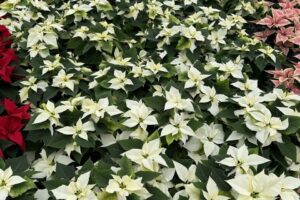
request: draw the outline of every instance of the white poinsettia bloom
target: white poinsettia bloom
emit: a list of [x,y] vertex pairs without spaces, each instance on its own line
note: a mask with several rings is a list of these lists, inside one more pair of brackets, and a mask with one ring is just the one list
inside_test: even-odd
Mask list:
[[43,27],[39,25],[36,25],[36,26],[28,30],[29,34],[27,40],[27,47],[30,48],[37,44],[38,44],[39,41],[43,41],[44,42],[48,45],[52,46],[52,47],[56,48],[58,47],[57,42],[58,36],[52,29],[52,28],[49,29],[45,35],[45,30],[43,30],[47,27]]
[[53,194],[56,199],[69,200],[97,200],[97,198],[95,194],[92,189],[93,189],[94,185],[89,185],[90,171],[86,173],[81,175],[77,178],[77,181],[72,180],[69,184],[70,185],[62,185],[59,187],[55,189],[51,190]]
[[263,172],[260,173],[256,175],[245,174],[241,175],[239,175],[234,178],[227,181],[232,188],[235,192],[233,194],[236,200],[274,200],[279,195],[281,190],[281,186],[278,178],[276,175],[272,174],[267,175]]
[[61,101],[62,104],[68,108],[66,109],[72,112],[81,104],[85,97],[80,96],[80,92],[76,97],[73,98],[73,97],[65,101]]
[[53,82],[52,86],[55,87],[64,88],[66,87],[72,91],[74,91],[74,87],[78,82],[77,80],[73,80],[72,77],[75,75],[73,74],[66,74],[66,73],[63,69],[59,71],[58,75],[53,77]]
[[132,149],[123,153],[122,155],[126,155],[130,160],[136,163],[140,166],[142,170],[147,170],[159,172],[160,168],[159,164],[167,167],[167,165],[165,161],[160,154],[164,153],[165,149],[160,147],[160,139],[156,139],[149,142],[144,143],[142,149]]
[[108,185],[105,189],[105,191],[109,193],[113,193],[117,195],[118,200],[126,200],[126,197],[130,195],[130,194],[134,194],[138,196],[142,199],[146,199],[150,197],[151,195],[145,188],[143,183],[142,182],[142,178],[133,179],[127,175],[121,177],[116,175],[112,175],[113,179],[110,179]]
[[173,161],[175,169],[176,172],[181,181],[189,183],[197,181],[196,172],[196,165],[190,165],[189,169],[180,163],[175,161]]
[[125,86],[128,85],[133,85],[133,83],[130,79],[126,77],[126,72],[123,72],[119,70],[114,70],[114,75],[116,77],[107,82],[111,84],[109,87],[110,88],[115,90],[124,89],[122,90],[126,91]]
[[219,107],[219,103],[222,102],[226,102],[228,98],[228,97],[222,94],[217,94],[215,89],[214,87],[202,86],[201,88],[201,92],[204,93],[200,95],[201,98],[200,103],[211,103],[211,105],[209,109],[207,110],[214,116],[218,114],[220,110]]
[[95,79],[100,78],[106,75],[110,69],[110,67],[105,67],[104,69],[100,69],[92,74],[92,76],[96,77],[95,78]]
[[160,72],[168,72],[168,70],[164,67],[163,66],[163,65],[159,63],[155,63],[155,62],[151,60],[152,61],[147,61],[146,65],[145,63],[145,68],[152,72],[154,74],[156,74]]
[[164,110],[167,110],[175,108],[179,110],[184,110],[189,112],[193,112],[194,110],[191,99],[182,99],[179,90],[175,88],[172,86],[169,91],[166,91],[166,99],[167,101],[164,107]]
[[161,135],[162,136],[166,136],[170,135],[175,139],[177,140],[178,139],[185,143],[188,138],[188,136],[195,136],[195,134],[193,130],[188,126],[189,121],[185,120],[186,118],[182,112],[181,114],[175,113],[174,118],[170,118],[169,121],[170,123],[166,125],[162,128]]
[[[196,130],[195,135],[196,136],[192,137],[192,140],[200,140],[201,143],[203,143],[204,152],[207,158],[210,155],[217,155],[220,149],[218,145],[224,143],[224,133],[223,128],[221,124],[215,124],[211,123],[210,125],[206,124],[203,125],[203,126]],[[189,146],[186,146],[187,149],[189,149]]]
[[22,87],[19,91],[19,94],[21,102],[27,101],[29,92],[31,90],[35,92],[38,92],[38,89],[41,89],[42,91],[46,91],[47,86],[48,88],[48,83],[44,81],[38,81],[37,83],[37,79],[34,77],[30,76],[28,80],[21,81]]
[[288,119],[286,119],[282,121],[280,118],[276,117],[272,117],[272,114],[268,108],[263,107],[259,110],[255,110],[250,112],[249,113],[251,117],[246,117],[246,125],[250,130],[255,131],[256,131],[256,137],[261,143],[266,145],[267,144],[267,140],[269,137],[273,137],[277,135],[280,135],[280,131],[283,130],[287,129],[289,125]]
[[66,11],[65,16],[74,15],[75,17],[74,21],[77,22],[84,20],[82,19],[86,19],[88,18],[88,14],[87,14],[91,9],[92,11],[92,7],[90,5],[86,5],[86,4],[81,3],[79,4],[74,4],[73,7]]
[[232,147],[234,146],[229,146],[227,153],[230,157],[224,159],[219,162],[220,163],[227,166],[231,167],[235,167],[236,174],[237,173],[248,173],[250,166],[255,166],[268,162],[269,160],[265,158],[255,154],[250,154],[249,156],[249,152],[248,149],[246,145],[242,145],[242,146],[238,148]]
[[256,80],[246,79],[245,82],[242,82],[238,81],[231,84],[232,85],[237,88],[243,91],[249,91],[247,92],[251,91],[250,92],[252,91],[257,93],[261,93],[263,91],[258,88],[258,81]]
[[143,2],[137,3],[136,1],[136,3],[129,7],[129,13],[126,15],[125,16],[129,18],[133,18],[135,20],[137,19],[139,12],[143,11],[144,9],[144,4]]
[[88,132],[92,132],[95,131],[94,123],[90,121],[88,121],[84,123],[83,124],[81,119],[80,118],[74,126],[66,126],[62,128],[56,130],[59,132],[65,135],[72,135],[73,139],[74,138],[77,136],[85,140],[88,140]]
[[243,63],[241,62],[237,63],[230,60],[226,63],[222,64],[219,65],[219,71],[223,71],[225,73],[230,75],[235,78],[239,79],[243,79],[244,78],[242,72],[243,67]]
[[277,109],[281,111],[284,115],[289,116],[293,116],[300,117],[300,112],[299,112],[295,109],[288,108],[286,107],[277,107]]
[[91,99],[84,99],[82,102],[82,109],[81,109],[84,113],[83,118],[85,118],[87,116],[91,115],[92,119],[96,122],[100,121],[98,120],[104,118],[105,113],[106,113],[111,116],[117,115],[123,113],[115,106],[109,106],[109,99],[107,98],[101,98],[103,99],[99,99],[98,102],[95,102]]
[[206,191],[203,191],[203,196],[204,196],[206,200],[227,200],[230,198],[222,195],[219,195],[219,189],[217,185],[214,180],[210,177],[209,177],[206,187]]
[[201,85],[202,87],[204,83],[203,81],[204,79],[210,76],[211,75],[207,75],[203,74],[196,69],[197,68],[191,67],[189,71],[188,72],[188,78],[189,78],[186,82],[184,87],[187,88],[195,87],[197,88],[201,88]]
[[151,115],[151,114],[153,110],[145,105],[141,100],[139,102],[131,100],[126,100],[126,105],[130,110],[128,111],[123,114],[123,117],[130,118],[123,122],[123,126],[124,125],[131,128],[133,127],[140,126],[145,132],[146,130],[148,125],[157,125],[158,123],[154,115]]
[[201,31],[197,31],[195,27],[191,25],[192,26],[186,27],[182,27],[182,28],[181,32],[184,37],[189,39],[190,43],[191,43],[190,48],[191,52],[195,52],[194,51],[196,48],[195,42],[198,41],[205,41],[205,40],[204,36],[203,36]]
[[276,98],[280,100],[284,106],[291,107],[291,106],[295,106],[300,100],[300,95],[295,94],[292,92],[283,91],[283,90],[278,88],[274,88],[273,90],[273,94],[276,96],[274,102],[276,99]]
[[74,151],[80,154],[81,154],[81,147],[75,142],[77,141],[73,141],[71,142],[65,146],[64,150],[70,158],[71,152],[72,152]]
[[44,65],[43,67],[42,65],[43,71],[42,69],[42,74],[46,74],[47,72],[52,71],[58,68],[64,68],[64,66],[60,63],[61,57],[57,54],[56,56],[55,54],[55,59],[54,61],[46,60],[43,61]]
[[284,174],[279,177],[280,181],[281,189],[280,194],[281,200],[299,200],[299,194],[294,190],[297,189],[300,187],[300,180],[299,178],[291,177],[292,176],[285,177],[285,175]]
[[262,55],[263,57],[267,56],[272,59],[273,62],[276,62],[276,56],[274,54],[274,49],[269,46],[266,46],[263,48],[257,50],[263,53]]
[[13,172],[11,168],[10,167],[5,170],[0,169],[0,200],[6,200],[12,187],[17,184],[25,182],[26,180],[19,176],[13,176]]
[[131,59],[130,57],[124,58],[123,57],[122,53],[120,52],[118,48],[116,48],[114,52],[114,57],[116,58],[108,58],[108,61],[110,64],[122,66],[123,67],[134,66],[134,64],[128,61],[132,60]]
[[43,148],[42,151],[40,153],[41,158],[37,159],[33,162],[32,167],[36,173],[31,177],[36,178],[44,178],[49,179],[52,174],[56,171],[56,164],[59,163],[64,165],[68,165],[74,161],[69,157],[64,154],[63,151],[54,152],[47,156],[46,152]]
[[212,31],[210,35],[208,35],[207,39],[211,41],[210,43],[212,47],[213,48],[217,50],[218,52],[220,49],[219,43],[220,44],[224,44],[224,45],[226,44],[225,39],[227,34],[227,30],[225,29],[220,29],[217,31]]
[[51,132],[52,133],[53,133],[53,129],[52,125],[61,125],[60,120],[59,122],[60,116],[59,114],[67,110],[67,107],[63,105],[56,107],[55,106],[51,101],[47,101],[47,103],[41,105],[41,108],[38,108],[37,111],[38,115],[33,122],[33,124],[36,124],[48,121],[50,122],[50,126],[49,128]]

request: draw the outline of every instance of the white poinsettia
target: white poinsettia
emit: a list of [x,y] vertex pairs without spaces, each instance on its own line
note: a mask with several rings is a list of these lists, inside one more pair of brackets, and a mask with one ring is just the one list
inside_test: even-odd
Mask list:
[[289,116],[293,116],[300,117],[300,112],[299,112],[295,109],[288,108],[286,107],[277,107],[277,109],[281,111],[284,115]]
[[185,86],[185,88],[190,88],[192,87],[201,88],[201,85],[202,87],[204,83],[203,81],[204,79],[210,76],[211,75],[207,75],[203,74],[196,69],[197,68],[191,67],[189,71],[188,72],[188,78],[190,78],[186,81]]
[[194,165],[190,165],[189,168],[186,167],[180,163],[175,161],[173,161],[175,169],[176,172],[181,181],[189,183],[197,181],[196,172],[196,166]]
[[243,82],[238,81],[231,84],[232,85],[237,88],[243,91],[249,91],[247,92],[251,91],[250,92],[252,91],[257,93],[261,93],[263,91],[258,88],[258,82],[257,80],[245,79],[247,80],[243,80],[245,81]]
[[128,85],[133,85],[133,82],[129,79],[126,77],[126,72],[123,72],[119,70],[114,70],[114,77],[116,77],[107,82],[111,84],[109,87],[110,88],[115,90],[124,89],[122,90],[126,91],[125,86]]
[[67,107],[63,105],[56,107],[55,106],[51,101],[47,101],[47,103],[41,105],[41,108],[38,108],[37,111],[38,115],[33,122],[33,124],[36,124],[41,123],[47,121],[51,122],[50,123],[49,130],[50,128],[51,133],[53,133],[53,129],[52,125],[61,125],[60,121],[59,123],[60,116],[59,114],[67,110]]
[[145,68],[152,72],[154,74],[156,74],[160,72],[168,72],[168,70],[164,67],[163,66],[163,65],[159,63],[155,63],[155,62],[151,60],[152,61],[148,61],[145,66]]
[[265,56],[266,56],[272,59],[273,62],[276,62],[276,56],[274,54],[274,49],[269,46],[266,46],[260,49],[257,50],[261,52],[264,53],[260,55],[265,58]]
[[75,75],[73,74],[66,74],[66,73],[62,68],[57,75],[53,77],[53,82],[52,86],[54,87],[65,88],[65,87],[71,90],[72,91],[74,91],[74,87],[78,82],[77,80],[73,80],[72,77]]
[[90,5],[86,5],[86,4],[81,3],[79,4],[74,4],[72,8],[69,8],[65,14],[65,16],[74,15],[75,19],[73,20],[76,22],[84,20],[82,19],[86,19],[88,18],[88,14],[87,14],[91,9],[92,11],[92,7]]
[[227,153],[230,157],[224,159],[219,162],[220,163],[227,166],[231,167],[235,167],[236,174],[237,173],[247,173],[250,167],[251,166],[255,166],[268,162],[269,160],[265,158],[255,154],[251,154],[249,155],[248,147],[245,145],[240,146],[242,147],[236,148],[232,146],[229,147]]
[[130,57],[124,58],[123,57],[122,53],[120,52],[118,48],[116,48],[114,52],[114,57],[116,58],[109,58],[108,61],[110,64],[117,65],[124,67],[128,67],[129,66],[133,67],[135,65],[129,61],[132,59]]
[[175,113],[174,118],[170,118],[169,121],[170,123],[163,127],[161,132],[161,136],[166,136],[170,135],[175,139],[179,139],[185,143],[185,142],[188,138],[188,136],[194,136],[195,134],[193,130],[188,126],[188,122],[190,121],[185,120],[186,118],[182,112],[181,114]]
[[300,95],[295,94],[292,92],[285,91],[281,89],[277,88],[275,88],[274,87],[272,95],[273,93],[275,97],[275,101],[274,99],[275,102],[276,98],[279,99],[282,104],[287,107],[295,106],[296,105],[299,100],[300,102]]
[[204,93],[200,95],[201,97],[200,103],[211,103],[211,105],[209,109],[207,110],[214,116],[218,114],[220,110],[219,107],[219,103],[222,102],[226,102],[228,98],[228,97],[222,94],[217,94],[215,89],[214,87],[202,86],[201,88],[201,92]]
[[196,48],[195,42],[198,41],[203,41],[205,40],[203,35],[201,31],[197,31],[195,27],[191,25],[192,26],[186,27],[182,27],[182,31],[181,32],[183,36],[189,39],[191,46],[190,44],[190,49],[192,53]]
[[41,158],[37,159],[33,162],[32,167],[36,173],[31,177],[36,178],[44,178],[49,179],[52,174],[56,171],[56,164],[59,163],[64,165],[68,165],[74,161],[69,157],[64,154],[63,151],[54,152],[47,156],[46,152],[43,148],[42,151],[40,153]]
[[165,161],[160,154],[164,153],[165,149],[160,147],[160,139],[156,139],[149,142],[144,143],[142,149],[132,149],[123,153],[122,155],[126,155],[130,160],[140,165],[141,169],[144,170],[144,169],[158,172],[160,168],[159,165],[167,166],[166,162]]
[[281,190],[281,186],[278,178],[276,175],[272,174],[267,175],[263,172],[260,173],[256,175],[245,174],[239,175],[227,181],[232,188],[235,193],[233,193],[234,196],[236,200],[274,200],[279,195]]
[[123,117],[130,118],[123,122],[123,126],[124,125],[131,128],[133,127],[140,126],[145,132],[146,130],[148,125],[157,125],[158,123],[154,115],[152,115],[150,114],[154,111],[152,109],[148,107],[140,100],[139,102],[131,100],[126,100],[126,105],[130,110],[124,113],[123,116]]
[[243,62],[241,61],[240,60],[239,56],[235,62],[231,61],[231,60],[226,63],[222,64],[219,65],[219,71],[221,71],[225,73],[226,74],[230,75],[235,78],[239,79],[243,79],[244,78],[242,72],[243,66]]
[[47,72],[52,71],[58,68],[63,68],[64,66],[60,63],[61,59],[61,57],[57,54],[56,56],[55,54],[55,59],[54,61],[46,60],[43,61],[44,65],[43,67],[42,65],[43,71],[42,69],[42,74],[46,74]]
[[246,125],[250,130],[255,131],[256,131],[256,137],[261,143],[265,145],[269,144],[268,138],[269,139],[276,138],[280,135],[280,131],[283,130],[287,129],[289,125],[288,120],[288,119],[283,120],[283,122],[280,118],[276,117],[273,117],[272,114],[269,109],[263,107],[259,110],[255,110],[250,112],[249,113],[251,117],[247,118],[246,119]]
[[134,194],[138,196],[142,199],[146,199],[150,197],[151,195],[145,188],[143,183],[142,182],[142,178],[133,179],[127,175],[121,177],[116,175],[112,175],[113,179],[110,179],[108,185],[105,189],[105,191],[109,193],[113,193],[117,195],[118,200],[126,200],[126,197],[130,195],[130,194]]
[[203,196],[204,196],[206,200],[227,200],[230,198],[222,195],[219,195],[219,189],[217,185],[214,180],[210,177],[209,177],[206,187],[206,191],[203,191]]
[[226,45],[224,44],[226,44],[225,39],[226,39],[227,31],[226,29],[220,29],[217,31],[212,31],[210,35],[208,35],[207,39],[210,40],[210,44],[212,47],[213,48],[217,50],[218,52],[220,49],[220,44]]
[[[190,139],[195,141],[200,141],[203,145],[205,156],[207,157],[210,155],[214,155],[218,154],[219,150],[220,149],[218,145],[224,143],[224,133],[223,128],[221,124],[217,124],[211,123],[210,125],[206,124],[205,124],[201,127],[195,131],[195,136],[194,136]],[[187,145],[185,146],[187,149],[196,150],[195,145],[199,147],[202,145],[198,143],[198,146],[197,144],[189,143],[193,146],[189,146]]]
[[29,34],[27,40],[27,47],[30,48],[35,45],[40,41],[55,48],[57,48],[58,47],[57,42],[58,36],[53,30],[49,29],[48,30],[46,34],[44,34],[45,32],[45,27],[43,27],[40,25],[36,25],[36,26],[28,30]]
[[92,189],[93,189],[94,185],[89,185],[90,172],[88,172],[81,175],[77,178],[77,181],[72,180],[69,184],[70,185],[62,185],[59,187],[55,189],[51,190],[53,194],[56,199],[69,200],[97,200],[97,198],[95,194]]
[[286,177],[283,175],[279,176],[281,188],[280,194],[281,200],[299,200],[299,194],[294,190],[297,189],[300,187],[300,179],[298,178],[292,177],[290,176]]
[[164,107],[164,110],[168,110],[174,108],[178,109],[179,110],[184,110],[189,112],[193,112],[194,110],[192,103],[190,99],[182,99],[179,90],[175,88],[172,86],[169,91],[166,91],[166,99],[167,101]]
[[85,98],[85,97],[80,96],[80,92],[77,96],[76,94],[76,97],[73,97],[65,101],[61,101],[61,102],[67,109],[68,110],[72,112],[78,107],[76,106],[79,106]]
[[90,132],[95,131],[94,123],[90,121],[88,121],[84,123],[83,124],[81,119],[80,118],[74,126],[66,126],[57,130],[59,132],[65,135],[72,135],[73,139],[74,138],[77,136],[85,140],[88,140],[88,136],[87,132]]
[[135,20],[137,19],[139,12],[143,11],[144,7],[144,3],[143,2],[137,3],[136,1],[136,3],[129,7],[129,13],[126,15],[125,16],[129,18],[133,18]]
[[36,78],[31,76],[28,80],[21,81],[22,87],[19,91],[19,94],[21,102],[27,101],[29,92],[31,90],[35,92],[38,92],[38,89],[45,91],[48,86],[48,83],[44,81],[37,81],[37,79]]
[[105,113],[106,113],[111,116],[117,115],[123,113],[115,106],[109,106],[109,99],[107,98],[101,98],[103,99],[99,99],[98,102],[95,102],[91,99],[84,99],[82,102],[82,110],[84,113],[83,118],[85,118],[87,116],[91,115],[92,119],[96,122],[100,121],[98,120],[104,118]]
[[10,167],[5,170],[0,169],[0,200],[6,200],[12,187],[17,184],[25,182],[26,180],[19,176],[13,176],[13,172],[11,168]]

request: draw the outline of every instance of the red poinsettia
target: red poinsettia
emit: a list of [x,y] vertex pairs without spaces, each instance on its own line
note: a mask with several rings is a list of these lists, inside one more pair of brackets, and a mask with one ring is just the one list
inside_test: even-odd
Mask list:
[[0,148],[0,157],[3,158],[4,158],[4,155],[2,150]]
[[6,116],[0,116],[0,139],[7,140],[11,141],[19,145],[22,150],[24,151],[25,149],[25,144],[21,130],[23,128],[23,124],[21,120],[18,120],[14,117],[8,115]]
[[30,118],[30,114],[28,112],[30,105],[25,105],[18,108],[15,103],[15,102],[6,98],[5,98],[3,102],[4,107],[6,111],[9,115],[10,117],[14,117],[20,120],[29,120]]

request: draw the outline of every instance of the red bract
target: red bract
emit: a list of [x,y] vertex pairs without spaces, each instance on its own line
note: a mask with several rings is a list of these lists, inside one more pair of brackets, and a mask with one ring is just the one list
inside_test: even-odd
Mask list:
[[20,120],[29,120],[30,118],[30,114],[28,112],[30,105],[25,105],[18,108],[15,103],[13,101],[6,98],[3,103],[4,107],[6,111],[9,115],[10,117],[14,117]]
[[25,143],[23,137],[21,133],[21,130],[23,126],[23,123],[19,120],[14,117],[8,116],[0,116],[0,139],[7,140],[11,141],[19,145],[22,150],[24,151],[25,149]]
[[4,158],[4,155],[2,150],[0,148],[0,157],[3,158]]

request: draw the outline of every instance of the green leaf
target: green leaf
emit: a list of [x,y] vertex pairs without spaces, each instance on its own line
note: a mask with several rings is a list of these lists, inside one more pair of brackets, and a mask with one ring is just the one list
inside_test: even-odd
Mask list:
[[191,41],[189,39],[182,37],[181,37],[177,44],[176,49],[181,51],[187,49],[189,49],[191,45]]
[[27,160],[25,156],[24,155],[16,158],[10,158],[6,160],[6,165],[11,167],[14,172],[15,173],[19,173],[25,171],[29,168],[29,165]]
[[31,118],[25,127],[24,130],[28,131],[39,130],[44,129],[48,129],[50,125],[49,126],[49,122],[45,122],[37,124],[33,124],[34,121],[38,115],[37,113],[36,115],[35,115],[32,117]]
[[43,182],[43,183],[48,190],[52,190],[62,185],[68,185],[69,183],[69,181],[67,180],[61,179],[58,179],[54,180],[50,180]]
[[286,135],[295,134],[300,128],[299,123],[300,125],[300,117],[293,116],[289,116],[288,119],[289,125],[287,129],[280,132]]
[[162,191],[155,187],[149,186],[148,188],[147,186],[148,193],[149,191],[152,195],[151,197],[146,200],[164,200],[169,199],[169,197],[165,195]]
[[118,142],[124,150],[129,151],[127,150],[134,149],[139,149],[143,146],[143,142],[141,140],[137,139],[128,139],[124,140],[119,140]]
[[75,168],[73,166],[69,166],[61,164],[62,163],[57,163],[56,168],[56,174],[55,174],[57,178],[61,178],[67,180],[71,180],[75,175]]
[[119,165],[120,163],[121,170],[117,173],[121,176],[128,175],[128,176],[132,176],[134,173],[134,172],[131,160],[130,160],[125,156],[123,156],[122,159],[121,158]]
[[152,96],[154,97],[149,97],[143,98],[143,100],[148,107],[150,107],[155,110],[160,111],[164,110],[164,106],[166,102],[165,98],[158,96]]
[[48,143],[44,145],[51,147],[58,148],[63,148],[72,141],[72,137],[60,134],[54,134],[50,139]]
[[34,188],[36,187],[33,181],[30,179],[26,177],[23,178],[27,181],[13,186],[10,191],[9,194],[10,197],[15,198],[21,195],[29,190]]
[[136,172],[136,176],[141,177],[142,177],[142,182],[145,183],[154,179],[160,175],[160,173],[151,171],[138,171],[140,172]]
[[3,159],[1,157],[0,160],[0,169],[4,169],[5,167],[5,163]]
[[285,141],[287,142],[282,143],[278,143],[278,142],[275,143],[276,145],[279,149],[282,154],[283,155],[291,159],[295,162],[296,162],[297,158],[297,152],[296,145],[291,142]]
[[106,192],[102,192],[98,194],[97,197],[98,200],[117,200],[118,199],[116,194],[111,194]]
[[98,161],[97,165],[95,167],[92,171],[92,173],[91,177],[96,184],[100,187],[106,187],[108,183],[110,178],[111,178],[111,174],[113,174],[112,170],[110,168],[112,167],[106,163],[105,163],[102,161]]

